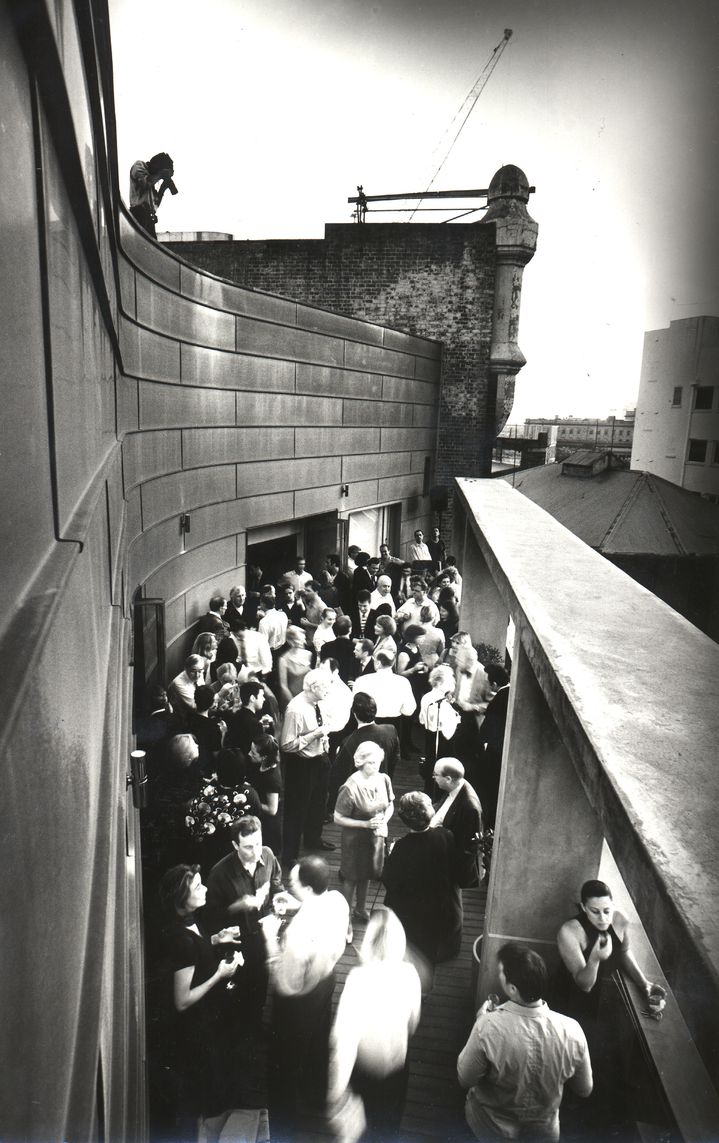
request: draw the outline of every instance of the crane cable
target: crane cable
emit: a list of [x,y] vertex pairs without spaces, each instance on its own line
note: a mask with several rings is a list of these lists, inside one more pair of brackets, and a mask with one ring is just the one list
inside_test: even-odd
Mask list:
[[[498,61],[512,34],[512,29],[505,29],[502,39],[493,50],[484,68],[470,90],[435,148],[433,155],[438,152],[442,143],[450,132],[455,122],[462,114],[468,103],[468,108],[444,157],[425,189],[425,193],[430,190],[448,158],[477,102]],[[410,217],[409,222],[411,222],[422,201],[420,198]]]

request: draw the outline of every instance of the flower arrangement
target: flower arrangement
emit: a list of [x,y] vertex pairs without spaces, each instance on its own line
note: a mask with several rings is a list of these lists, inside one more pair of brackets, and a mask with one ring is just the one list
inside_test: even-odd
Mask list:
[[217,779],[213,777],[207,781],[190,804],[185,819],[185,823],[193,839],[201,840],[213,834],[219,829],[227,828],[231,823],[251,812],[251,804],[246,792],[240,789],[227,788],[220,785]]

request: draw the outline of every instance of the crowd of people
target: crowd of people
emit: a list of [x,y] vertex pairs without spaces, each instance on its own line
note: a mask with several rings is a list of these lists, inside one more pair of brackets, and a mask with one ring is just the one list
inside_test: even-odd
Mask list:
[[[458,955],[462,933],[462,892],[482,879],[497,803],[510,676],[499,662],[479,662],[475,633],[459,629],[462,577],[435,528],[428,544],[417,530],[405,562],[383,543],[376,557],[351,546],[345,564],[332,552],[313,574],[302,557],[273,583],[256,567],[247,567],[247,583],[212,597],[182,671],[151,695],[137,726],[138,746],[147,750],[151,797],[143,828],[147,913],[158,899],[155,930],[155,1048],[174,1120],[174,1139],[195,1138],[200,1116],[208,1139],[218,1139],[231,1110],[244,1105],[243,1072],[261,1038],[267,1036],[267,1086],[272,1140],[292,1140],[300,1105],[321,1109],[338,1138],[398,1139],[408,1079],[407,1048],[437,964]],[[466,1120],[477,1138],[518,1137],[513,1125],[524,1120],[554,1138],[563,1085],[571,1079],[580,1095],[591,1091],[591,1066],[581,1027],[546,1008],[542,971],[508,946],[500,955],[500,978],[509,1001],[490,1012],[484,1004],[459,1063],[459,1082],[469,1089]],[[576,918],[563,927],[558,948],[574,986],[587,993],[597,986],[612,955],[642,980],[617,914],[606,939],[596,940],[608,911],[595,918],[596,883]],[[529,1108],[529,1090],[513,1094],[514,1042],[525,1046],[540,1034],[558,1047],[533,1060],[547,1103]],[[390,846],[388,824],[396,808],[393,782],[400,759],[417,764],[416,788],[399,798],[396,811],[407,832]],[[360,926],[359,963],[345,983],[334,1020],[335,967]],[[340,827],[340,866],[336,888],[323,854],[336,848],[322,833],[327,821]],[[384,906],[368,908],[370,884],[385,887]],[[509,1015],[528,1026],[515,1035]]]

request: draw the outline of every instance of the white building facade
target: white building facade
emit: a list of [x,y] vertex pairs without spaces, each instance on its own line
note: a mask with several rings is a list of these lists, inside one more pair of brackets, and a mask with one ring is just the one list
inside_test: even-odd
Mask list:
[[630,467],[655,474],[679,486],[714,498],[719,496],[719,317],[703,316],[672,321],[668,328],[648,331],[645,336],[631,463]]

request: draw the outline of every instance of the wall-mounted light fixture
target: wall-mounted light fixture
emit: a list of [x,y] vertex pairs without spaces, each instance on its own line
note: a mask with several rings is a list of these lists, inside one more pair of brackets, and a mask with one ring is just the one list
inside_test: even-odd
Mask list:
[[130,771],[127,775],[127,787],[132,786],[133,796],[133,804],[136,809],[145,809],[148,804],[148,782],[146,768],[146,752],[141,750],[135,750],[130,752]]
[[349,497],[349,484],[342,484],[341,486],[340,493],[341,497]]
[[182,513],[180,517],[180,535],[185,534],[190,532],[191,528],[191,521],[189,513]]

